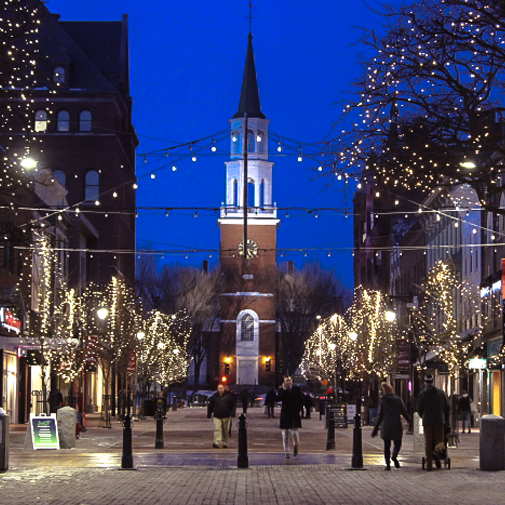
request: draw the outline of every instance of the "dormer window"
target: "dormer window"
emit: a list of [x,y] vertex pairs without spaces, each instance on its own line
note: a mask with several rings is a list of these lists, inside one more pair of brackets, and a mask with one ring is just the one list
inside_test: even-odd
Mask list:
[[58,85],[65,84],[65,70],[63,67],[59,66],[54,68],[53,77],[53,82]]

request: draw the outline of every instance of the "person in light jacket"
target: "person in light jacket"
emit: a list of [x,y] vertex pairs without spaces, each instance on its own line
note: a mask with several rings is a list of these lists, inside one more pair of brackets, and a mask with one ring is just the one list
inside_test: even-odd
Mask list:
[[[401,398],[394,394],[393,387],[384,381],[381,385],[383,393],[379,408],[378,417],[374,428],[372,432],[372,437],[376,437],[379,427],[381,430],[380,435],[384,442],[384,456],[386,464],[385,470],[391,470],[390,461],[392,460],[396,468],[400,468],[400,464],[397,458],[401,448],[402,443],[403,429],[401,418],[402,415],[410,424],[410,417]],[[393,442],[393,452],[391,457],[391,442]]]

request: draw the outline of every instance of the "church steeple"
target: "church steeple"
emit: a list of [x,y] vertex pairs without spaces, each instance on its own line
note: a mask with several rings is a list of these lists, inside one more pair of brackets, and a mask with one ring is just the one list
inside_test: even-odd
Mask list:
[[261,111],[257,79],[252,41],[253,37],[251,33],[249,33],[245,65],[243,77],[239,107],[237,112],[232,118],[242,118],[246,112],[249,118],[256,118],[265,119],[266,117]]

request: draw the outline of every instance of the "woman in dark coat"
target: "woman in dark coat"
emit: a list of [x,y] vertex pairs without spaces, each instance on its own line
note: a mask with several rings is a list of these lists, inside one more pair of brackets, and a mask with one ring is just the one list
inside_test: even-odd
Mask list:
[[[392,459],[396,468],[401,468],[397,458],[401,448],[403,432],[403,428],[400,416],[403,416],[410,424],[410,417],[401,398],[395,395],[390,384],[384,382],[381,385],[383,392],[383,396],[380,403],[378,417],[372,434],[372,438],[376,436],[380,426],[381,430],[380,436],[384,441],[384,455],[386,463],[386,470],[390,470],[390,459]],[[393,453],[391,457],[391,441],[393,441]]]
[[277,401],[282,402],[280,418],[280,427],[282,431],[283,445],[286,459],[290,459],[289,448],[289,434],[291,434],[293,441],[293,455],[297,459],[299,447],[299,438],[298,429],[302,427],[300,415],[300,412],[303,407],[303,393],[298,386],[293,386],[292,379],[290,376],[284,376],[284,382],[278,392]]

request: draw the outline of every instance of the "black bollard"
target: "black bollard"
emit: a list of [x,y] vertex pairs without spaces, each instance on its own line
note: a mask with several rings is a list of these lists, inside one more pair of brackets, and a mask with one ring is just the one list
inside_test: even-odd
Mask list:
[[155,449],[163,449],[164,447],[164,437],[163,428],[164,420],[163,422],[164,417],[163,410],[161,409],[157,409],[156,416],[156,432]]
[[335,448],[335,420],[334,415],[332,411],[328,411],[327,413],[328,417],[328,424],[327,437],[326,450],[336,449]]
[[238,468],[248,468],[247,440],[247,428],[246,417],[243,413],[239,416],[239,420],[238,427],[239,425],[238,434],[238,447],[239,451],[238,455],[237,464]]
[[353,444],[352,465],[351,463],[352,468],[360,469],[363,468],[362,438],[362,434],[361,417],[360,413],[361,409],[361,402],[359,398],[356,407],[356,414],[354,418],[353,437]]
[[129,410],[128,411],[124,418],[123,429],[123,450],[121,462],[121,469],[133,469],[132,439],[132,427],[130,415]]

